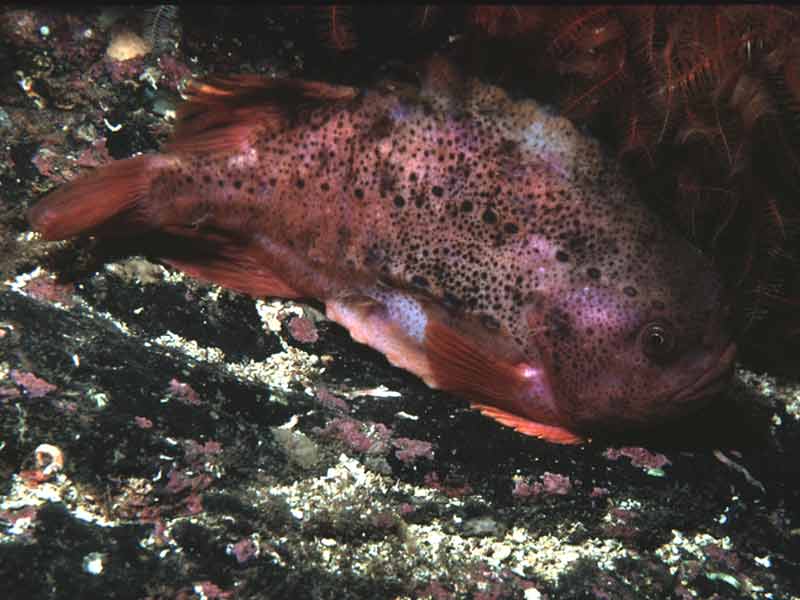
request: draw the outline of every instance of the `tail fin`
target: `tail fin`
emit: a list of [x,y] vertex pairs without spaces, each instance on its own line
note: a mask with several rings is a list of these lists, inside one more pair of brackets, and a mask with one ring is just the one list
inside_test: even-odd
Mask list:
[[159,173],[158,163],[159,157],[152,155],[145,155],[112,163],[99,168],[93,172],[62,186],[32,207],[27,214],[30,223],[46,240],[57,240],[71,238],[82,234],[93,233],[116,220],[124,220],[125,228],[131,233],[147,224],[142,213],[137,220],[135,211],[147,197],[154,177]]

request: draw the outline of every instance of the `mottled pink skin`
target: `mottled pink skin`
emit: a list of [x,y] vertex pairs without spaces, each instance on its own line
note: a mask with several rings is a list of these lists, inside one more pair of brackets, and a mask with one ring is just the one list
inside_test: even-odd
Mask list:
[[[725,382],[734,355],[725,327],[721,283],[708,260],[643,207],[629,181],[599,147],[567,121],[531,101],[512,101],[499,89],[473,81],[454,83],[432,69],[421,89],[388,82],[358,94],[348,88],[322,91],[337,100],[319,102],[320,90],[313,87],[314,102],[299,110],[282,104],[265,113],[235,100],[239,84],[222,83],[196,105],[231,96],[231,105],[254,116],[251,124],[235,122],[220,134],[220,151],[198,151],[184,133],[161,155],[118,166],[121,195],[141,197],[125,217],[140,230],[155,229],[180,238],[207,240],[210,249],[218,248],[222,268],[237,255],[251,257],[252,277],[235,277],[218,267],[183,259],[172,262],[191,273],[252,293],[315,298],[327,303],[327,315],[347,327],[355,338],[385,353],[390,361],[417,374],[427,383],[512,413],[514,417],[577,433],[565,439],[645,425],[689,412]],[[30,219],[49,237],[75,235],[82,228],[58,223],[59,214],[79,218],[63,206],[69,191],[34,208]],[[445,344],[444,356],[432,353],[434,322],[472,345]],[[83,228],[101,235],[128,235],[136,229],[102,227],[100,209]],[[654,326],[667,337],[673,351],[656,357],[647,348]],[[470,347],[484,352],[477,364],[469,363]],[[290,81],[280,98],[297,91]],[[513,418],[493,417],[514,427]],[[552,429],[541,435],[556,439]]]
[[148,429],[152,428],[153,424],[151,420],[145,417],[139,416],[135,416],[134,421],[137,426],[143,429]]
[[30,398],[41,398],[58,389],[55,385],[51,384],[45,380],[36,376],[33,373],[12,369],[10,373],[11,379],[18,385],[23,388]]
[[329,422],[324,430],[319,430],[322,435],[336,438],[357,452],[369,454],[384,454],[390,447],[391,430],[381,423],[363,422],[348,418],[338,418]]
[[420,458],[425,458],[431,460],[434,458],[433,445],[429,442],[402,437],[393,439],[392,443],[396,449],[395,456],[403,462],[413,462]]
[[323,387],[319,387],[316,391],[316,398],[321,404],[327,408],[340,411],[345,413],[349,413],[351,409],[348,403],[343,399],[330,392],[330,391]]
[[572,483],[569,477],[557,473],[545,472],[541,477],[541,481],[532,484],[525,481],[516,481],[512,494],[513,496],[523,498],[543,495],[547,496],[562,495],[568,495],[572,490]]
[[252,539],[248,538],[245,538],[234,544],[232,551],[239,564],[243,564],[247,562],[258,555],[258,547]]
[[632,465],[639,467],[651,469],[659,469],[672,463],[663,454],[657,453],[652,453],[644,448],[634,447],[625,447],[617,449],[611,448],[605,451],[604,456],[610,460],[616,460],[623,456],[630,458]]
[[313,321],[305,317],[299,317],[295,316],[290,319],[288,326],[290,333],[295,340],[305,343],[315,343],[319,338],[319,334]]
[[176,398],[182,402],[195,406],[200,405],[202,401],[197,393],[189,384],[183,383],[174,378],[170,380],[168,391]]

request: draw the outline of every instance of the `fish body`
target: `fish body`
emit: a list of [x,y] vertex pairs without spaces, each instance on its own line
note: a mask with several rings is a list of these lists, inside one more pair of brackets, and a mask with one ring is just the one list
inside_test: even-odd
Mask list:
[[617,163],[569,121],[531,100],[513,101],[499,88],[460,78],[446,62],[433,59],[419,87],[386,81],[368,90],[310,82],[242,76],[193,85],[172,138],[160,153],[115,162],[59,189],[30,210],[30,222],[48,240],[87,234],[108,238],[156,231],[171,241],[159,258],[191,275],[249,294],[321,300],[329,317],[346,327],[354,338],[383,352],[392,363],[417,374],[429,385],[465,398],[483,413],[522,432],[557,442],[575,443],[598,433],[644,426],[688,412],[724,385],[730,374],[735,348],[724,325],[725,303],[721,281],[706,257],[648,212]]

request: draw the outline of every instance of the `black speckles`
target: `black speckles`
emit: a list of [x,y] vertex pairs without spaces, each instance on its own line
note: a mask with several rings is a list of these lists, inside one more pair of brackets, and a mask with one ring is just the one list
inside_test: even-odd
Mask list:
[[638,295],[638,291],[635,287],[629,286],[625,286],[623,289],[623,293],[628,296],[631,297],[635,297]]
[[233,185],[237,190],[241,189],[242,185],[242,181],[240,180],[235,180]]
[[365,249],[365,266],[373,268],[384,265],[386,256],[384,250],[376,244],[372,244]]
[[354,195],[357,199],[362,200],[364,197],[364,193],[363,189],[357,187],[354,191]]
[[427,197],[423,195],[417,195],[414,199],[415,206],[419,209],[423,208],[427,202]]
[[569,260],[569,255],[565,252],[560,250],[556,252],[555,257],[557,261],[562,262],[568,262]]
[[588,243],[588,239],[586,236],[582,236],[574,233],[570,234],[570,238],[568,244],[569,249],[575,253],[579,253],[584,251]]
[[382,198],[387,197],[390,193],[394,191],[397,184],[396,177],[392,173],[387,170],[382,170],[380,177],[379,192]]
[[368,136],[373,139],[380,139],[390,136],[394,128],[394,121],[389,115],[385,114],[374,121],[369,129]]
[[337,241],[340,248],[345,248],[349,243],[352,236],[352,233],[349,227],[344,226],[340,226],[337,230]]
[[517,234],[519,230],[518,226],[514,223],[508,222],[506,222],[503,227],[503,231],[507,234],[512,235]]
[[302,178],[298,178],[296,182],[296,187],[299,189],[303,189],[305,185],[305,182]]
[[482,219],[484,223],[491,225],[495,225],[498,221],[498,217],[496,212],[491,208],[487,208],[482,215]]
[[427,289],[430,287],[430,283],[424,276],[414,275],[411,279],[411,284],[416,287]]
[[573,334],[570,315],[558,308],[554,308],[547,312],[545,319],[549,334],[557,339],[565,340],[571,338]]
[[464,305],[464,301],[460,298],[453,294],[447,291],[445,291],[442,298],[443,303],[446,308],[452,311],[458,311],[462,309]]
[[320,186],[320,189],[324,192],[326,192],[330,190],[330,185],[326,182],[322,182]]
[[497,319],[492,316],[488,314],[482,314],[480,317],[480,322],[483,327],[490,331],[495,332],[499,331],[501,327],[500,323]]
[[518,144],[515,140],[505,139],[500,142],[498,149],[499,153],[503,155],[512,155],[518,149]]
[[409,180],[412,182],[416,182],[418,179],[417,173],[413,172],[409,174]]
[[405,199],[400,195],[396,195],[393,200],[395,207],[399,208],[403,208],[405,205]]
[[586,270],[587,274],[591,279],[595,280],[599,280],[601,276],[601,274],[600,270],[594,267],[591,267]]
[[464,213],[468,213],[472,211],[474,207],[472,202],[468,200],[464,200],[461,204],[460,210]]
[[439,186],[433,186],[431,190],[432,194],[437,197],[442,197],[444,192],[443,188]]

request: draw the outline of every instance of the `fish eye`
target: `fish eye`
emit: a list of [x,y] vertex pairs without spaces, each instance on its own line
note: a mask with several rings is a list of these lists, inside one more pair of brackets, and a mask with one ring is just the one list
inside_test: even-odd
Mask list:
[[675,336],[672,327],[668,324],[660,321],[647,324],[642,330],[640,337],[640,341],[643,353],[649,358],[658,362],[668,360],[671,356],[675,348]]

